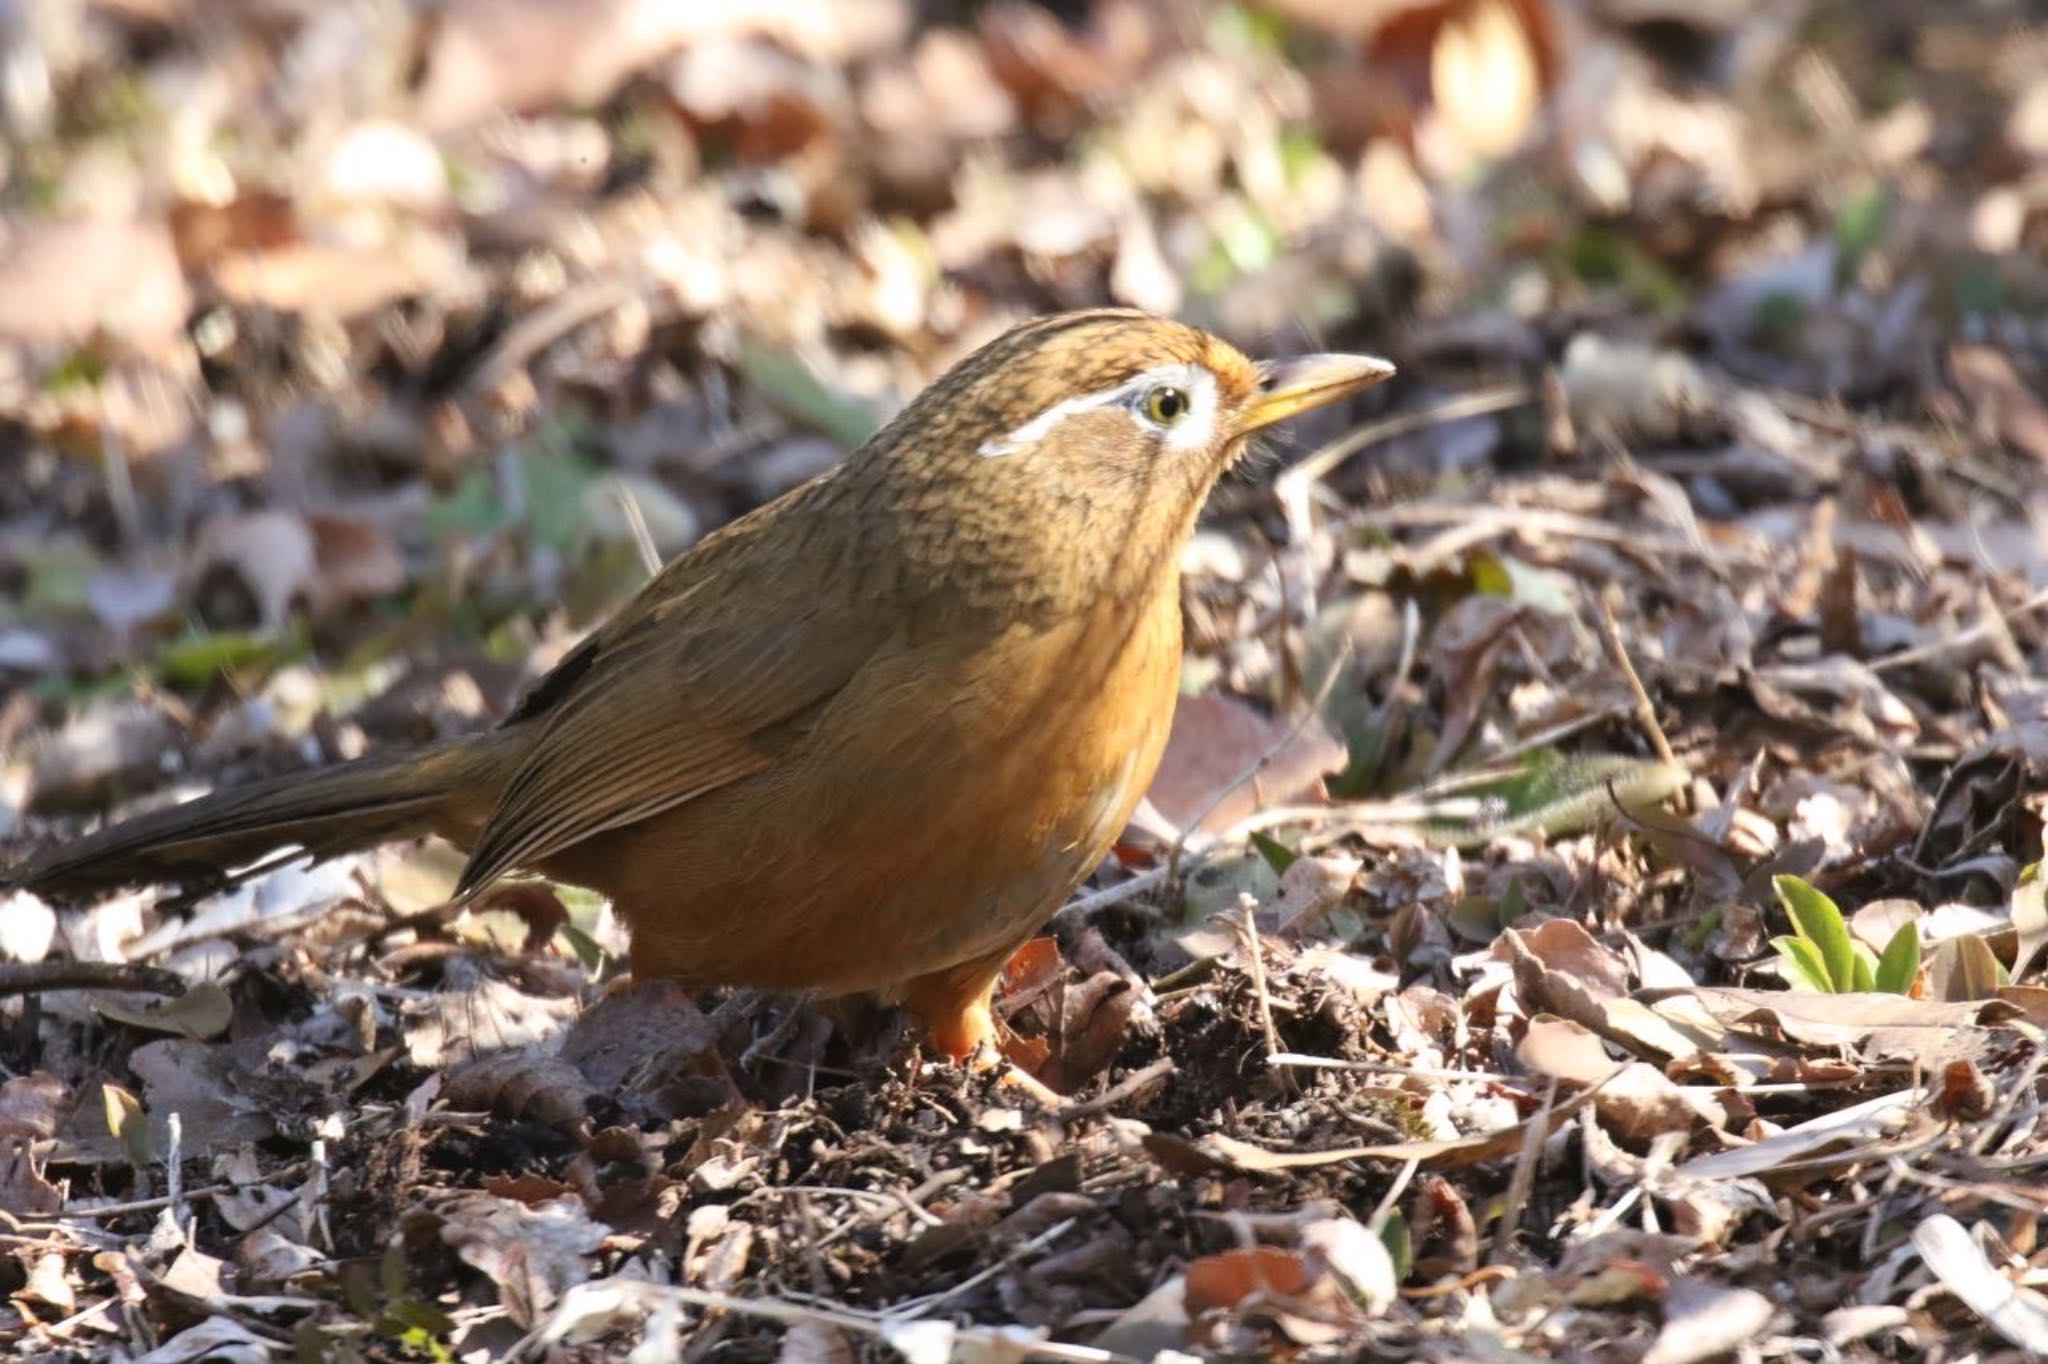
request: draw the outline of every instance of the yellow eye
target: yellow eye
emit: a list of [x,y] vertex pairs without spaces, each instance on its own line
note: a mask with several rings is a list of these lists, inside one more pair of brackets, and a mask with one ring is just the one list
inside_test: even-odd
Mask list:
[[1183,389],[1172,386],[1158,386],[1149,390],[1144,396],[1144,412],[1148,419],[1161,426],[1170,426],[1185,416],[1191,407],[1189,397]]

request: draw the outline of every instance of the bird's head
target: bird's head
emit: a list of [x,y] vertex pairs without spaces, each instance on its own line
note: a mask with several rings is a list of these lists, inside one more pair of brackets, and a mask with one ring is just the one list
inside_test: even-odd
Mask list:
[[1020,325],[971,354],[925,391],[875,443],[879,446],[915,445],[920,455],[985,464],[1000,477],[1057,474],[1083,484],[1197,484],[1202,490],[1240,454],[1251,434],[1297,413],[1327,404],[1390,377],[1394,366],[1374,357],[1327,354],[1256,364],[1229,343],[1198,329],[1139,311],[1105,309],[1055,315]]
[[1392,375],[1388,361],[1363,356],[1315,355],[1261,365],[1204,330],[1134,310],[1095,310],[1050,316],[1020,325],[974,352],[925,390],[851,461],[894,487],[890,504],[907,545],[932,554],[1009,561],[985,566],[1068,575],[1077,591],[1095,592],[1176,552],[1214,482],[1243,452],[1252,435],[1290,416],[1340,399]]

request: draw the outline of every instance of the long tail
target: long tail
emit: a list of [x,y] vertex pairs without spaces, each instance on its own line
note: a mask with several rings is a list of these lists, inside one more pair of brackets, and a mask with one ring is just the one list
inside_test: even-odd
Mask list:
[[182,804],[156,810],[48,850],[18,868],[0,873],[0,887],[14,886],[62,899],[134,885],[175,884],[190,889],[216,889],[243,878],[234,871],[289,846],[314,861],[406,836],[462,828],[480,816],[472,812],[496,788],[492,776],[500,760],[498,731],[394,756],[373,757],[215,792]]

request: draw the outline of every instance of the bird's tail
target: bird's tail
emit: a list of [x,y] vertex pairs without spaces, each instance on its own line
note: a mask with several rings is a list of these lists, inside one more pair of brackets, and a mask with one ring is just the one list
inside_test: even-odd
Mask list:
[[71,898],[128,886],[173,883],[191,889],[215,889],[237,882],[269,854],[291,846],[315,860],[408,836],[470,828],[481,816],[472,808],[498,786],[492,777],[500,757],[495,733],[456,740],[395,756],[379,756],[214,792],[182,804],[159,809],[52,848],[0,876],[0,887],[17,887],[55,898]]

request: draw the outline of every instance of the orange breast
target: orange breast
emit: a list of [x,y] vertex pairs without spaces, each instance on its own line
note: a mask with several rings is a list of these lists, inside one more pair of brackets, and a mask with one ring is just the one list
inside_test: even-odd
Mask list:
[[550,861],[549,873],[609,893],[633,930],[635,972],[673,976],[695,984],[730,983],[837,993],[884,987],[1003,949],[1027,937],[1100,861],[1148,786],[1164,745],[1178,681],[1181,632],[1177,584],[1169,581],[1145,603],[1115,602],[1042,633],[1015,629],[972,649],[955,639],[881,652],[827,708],[804,743],[777,767],[642,823],[604,834]]

